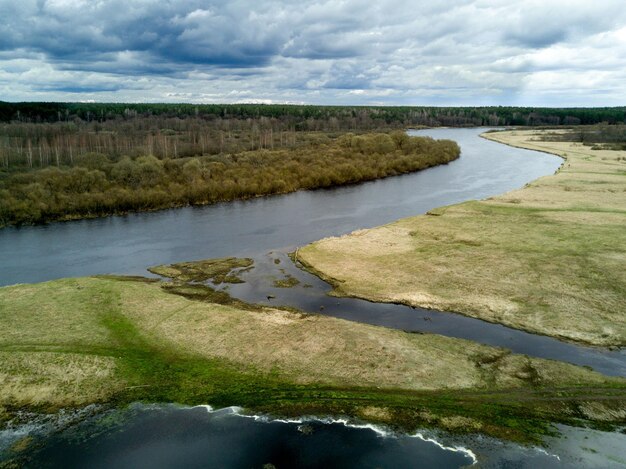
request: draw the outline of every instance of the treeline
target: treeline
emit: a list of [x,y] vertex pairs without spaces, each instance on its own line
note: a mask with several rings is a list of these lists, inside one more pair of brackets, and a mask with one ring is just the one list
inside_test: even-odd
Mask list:
[[623,123],[626,118],[626,108],[556,109],[513,108],[508,107],[454,108],[381,107],[342,107],[266,105],[117,104],[103,103],[0,103],[0,170],[10,171],[51,166],[71,165],[87,153],[101,153],[113,161],[125,156],[153,155],[160,159],[219,154],[264,149],[293,148],[306,143],[310,132],[319,131],[331,133],[377,131],[420,126],[531,125],[577,125],[605,122],[613,124]]
[[459,145],[449,140],[436,141],[427,137],[411,137],[398,130],[390,134],[376,133],[359,135],[344,134],[336,138],[328,135],[313,135],[294,148],[264,149],[237,153],[160,159],[152,155],[133,158],[126,155],[116,160],[102,153],[88,153],[75,160],[73,166],[64,165],[7,174],[0,180],[0,226],[40,223],[57,220],[101,216],[132,211],[152,210],[185,205],[198,205],[289,192],[301,189],[314,189],[354,183],[415,171],[456,159],[460,153]]
[[74,121],[36,124],[17,122],[0,125],[0,168],[9,171],[49,166],[73,165],[84,155],[90,153],[100,153],[115,161],[123,156],[153,155],[161,159],[236,152],[261,149],[290,148],[307,143],[311,133],[296,131],[283,125],[278,120],[262,117],[255,120],[217,119],[209,121],[195,117],[184,118],[159,116],[150,116],[127,120],[115,119],[101,122]]
[[193,117],[205,120],[256,120],[262,118],[273,119],[281,124],[281,129],[330,131],[337,130],[368,130],[392,127],[403,127],[420,125],[434,126],[559,125],[590,125],[604,122],[611,123],[626,122],[626,107],[584,108],[544,108],[493,106],[489,107],[422,107],[400,106],[314,106],[304,105],[216,104],[156,104],[134,103],[14,103],[0,102],[0,122],[25,122],[36,123],[68,122],[79,120],[86,122],[135,119],[139,117],[155,116],[184,119]]
[[579,142],[592,147],[592,149],[626,150],[626,125],[597,125],[595,126],[584,126],[565,132],[553,132],[545,134],[543,138],[550,141],[556,141]]

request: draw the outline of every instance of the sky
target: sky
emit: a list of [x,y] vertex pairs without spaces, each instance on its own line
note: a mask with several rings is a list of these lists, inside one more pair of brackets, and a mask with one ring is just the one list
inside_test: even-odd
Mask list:
[[626,106],[626,6],[624,0],[431,0],[350,0],[316,1],[234,0],[230,1],[192,0],[0,0],[0,101],[81,101],[230,103],[240,102],[369,105],[413,105]]

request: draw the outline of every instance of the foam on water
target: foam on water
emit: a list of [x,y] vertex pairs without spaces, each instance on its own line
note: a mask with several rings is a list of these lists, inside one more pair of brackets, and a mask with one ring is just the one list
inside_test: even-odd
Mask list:
[[550,453],[548,452],[544,449],[539,447],[535,447],[534,449],[539,452],[546,455],[547,456],[555,458],[559,461],[561,461],[561,459],[559,455]]
[[[412,458],[432,458],[433,464],[439,461],[452,461],[450,467],[484,464],[487,468],[508,466],[529,469],[537,467],[582,467],[605,468],[622,467],[626,457],[623,434],[563,426],[557,426],[562,435],[547,438],[545,447],[524,446],[478,434],[456,437],[437,431],[423,430],[410,434],[395,432],[387,427],[341,417],[304,416],[297,418],[275,418],[270,415],[246,413],[241,406],[218,408],[209,405],[187,406],[176,404],[154,404],[146,405],[137,403],[120,410],[91,407],[76,411],[67,411],[49,415],[23,415],[8,423],[0,432],[0,460],[11,455],[11,447],[25,437],[32,436],[38,444],[46,441],[48,446],[38,449],[34,461],[52,458],[59,462],[69,459],[90,463],[99,459],[98,443],[118,434],[118,430],[128,428],[133,442],[132,449],[128,455],[127,438],[123,437],[108,449],[108,457],[119,457],[128,464],[122,467],[134,468],[133,452],[152,461],[152,453],[136,443],[141,441],[148,449],[170,432],[155,431],[153,440],[149,435],[155,422],[160,422],[183,438],[178,447],[169,449],[167,455],[178,459],[176,452],[196,447],[204,427],[208,436],[219,436],[211,443],[205,437],[202,444],[220,453],[220,437],[230,438],[246,450],[246,438],[235,435],[240,429],[246,435],[284,435],[289,441],[288,448],[299,447],[310,450],[330,438],[334,443],[328,448],[329,454],[341,454],[341,443],[333,439],[335,435],[342,435],[354,442],[368,442],[364,448],[370,448],[374,439],[383,440],[373,445],[380,449],[380,455],[403,458],[404,466],[411,466]],[[270,425],[267,429],[237,421],[234,417]],[[320,432],[319,437],[301,439],[292,433],[295,428],[304,435]],[[346,434],[339,426],[366,431]],[[193,409],[197,414],[192,416],[179,414]],[[284,450],[278,442],[273,449],[279,453]],[[229,435],[220,435],[220,429],[228,429]],[[413,439],[421,440],[418,445],[408,444]],[[340,424],[325,430],[325,425]],[[205,419],[202,414],[208,414],[209,419]],[[87,441],[81,435],[88,435]],[[252,454],[256,449],[249,448]]]
[[473,451],[467,448],[460,446],[456,446],[452,447],[446,446],[433,438],[424,436],[423,434],[419,432],[411,436],[418,438],[423,441],[432,443],[436,445],[444,450],[463,453],[473,460],[472,465],[476,464],[479,461]]
[[[337,424],[350,428],[372,431],[382,438],[398,438],[398,434],[382,426],[369,423],[358,423],[345,418],[340,418],[309,416],[289,419],[277,418],[262,414],[252,414],[244,413],[243,407],[233,406],[215,410],[211,405],[199,405],[190,408],[202,408],[206,409],[208,413],[217,414],[230,414],[244,418],[248,418],[265,423],[273,423],[296,424],[301,425],[310,422],[316,422],[328,425]],[[412,438],[416,438],[428,443],[433,444],[445,451],[461,453],[465,455],[472,460],[471,465],[475,465],[478,461],[477,457],[471,449],[460,446],[447,446],[439,441],[432,437],[427,437],[422,433],[419,432],[414,434],[404,434],[401,436]],[[554,456],[558,459],[558,456],[549,455]]]

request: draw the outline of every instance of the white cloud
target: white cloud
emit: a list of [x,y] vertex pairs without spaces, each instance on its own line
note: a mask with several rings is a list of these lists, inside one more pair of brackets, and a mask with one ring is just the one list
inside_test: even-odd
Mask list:
[[399,0],[331,0],[325,2],[260,0],[209,1],[105,0],[86,2],[79,8],[76,1],[60,0],[0,0],[0,96],[12,100],[65,100],[234,102],[244,100],[352,104],[516,104],[568,106],[585,105],[625,105],[626,87],[626,13],[622,1],[534,0],[436,0],[419,5]]

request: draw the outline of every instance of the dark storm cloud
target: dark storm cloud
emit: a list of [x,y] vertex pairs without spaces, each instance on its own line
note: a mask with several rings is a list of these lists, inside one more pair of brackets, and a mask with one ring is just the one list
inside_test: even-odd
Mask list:
[[[110,63],[112,67],[118,62],[118,54],[134,53],[138,72],[153,69],[160,71],[176,68],[175,64],[187,64],[246,67],[264,65],[280,50],[284,43],[284,30],[273,26],[270,5],[252,12],[235,2],[226,5],[195,1],[173,2],[122,2],[115,0],[100,2],[27,1],[20,7],[5,1],[0,8],[0,15],[7,19],[0,24],[0,49],[7,50],[18,48],[44,53],[49,59],[76,69],[92,70],[91,63],[99,64],[94,69],[100,71],[103,63]],[[173,63],[170,68],[162,63]]]

